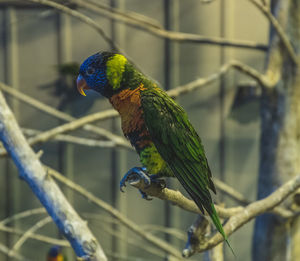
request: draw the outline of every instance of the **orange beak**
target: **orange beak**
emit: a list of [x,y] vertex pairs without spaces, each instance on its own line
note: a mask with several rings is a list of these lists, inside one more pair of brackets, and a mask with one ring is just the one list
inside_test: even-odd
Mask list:
[[85,92],[84,91],[84,90],[89,89],[91,88],[89,87],[88,86],[84,78],[83,78],[81,74],[80,73],[77,79],[77,89],[80,94],[84,96],[86,96]]

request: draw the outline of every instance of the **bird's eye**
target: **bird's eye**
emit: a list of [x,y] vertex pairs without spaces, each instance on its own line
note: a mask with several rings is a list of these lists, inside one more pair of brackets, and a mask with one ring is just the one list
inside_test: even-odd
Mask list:
[[86,75],[90,76],[91,75],[95,72],[95,69],[92,67],[88,68],[88,70],[86,71]]

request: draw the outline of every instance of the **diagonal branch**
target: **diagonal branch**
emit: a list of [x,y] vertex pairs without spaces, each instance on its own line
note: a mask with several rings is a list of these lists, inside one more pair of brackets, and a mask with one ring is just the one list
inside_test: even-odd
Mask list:
[[170,245],[166,242],[155,236],[145,231],[133,222],[126,217],[120,212],[116,209],[111,206],[85,189],[84,188],[63,176],[52,168],[46,167],[50,176],[54,177],[57,180],[86,198],[91,202],[100,207],[110,214],[115,218],[119,220],[119,222],[128,228],[147,241],[160,249],[161,249],[168,253],[174,257],[181,259],[181,255],[179,251]]
[[[27,236],[30,239],[36,240],[41,242],[53,245],[57,245],[66,247],[70,247],[69,241],[65,240],[59,239],[54,238],[39,234],[31,234]],[[0,231],[1,231],[18,235],[23,236],[26,231],[10,227],[6,226],[0,225]]]
[[10,255],[16,259],[16,260],[21,261],[30,261],[30,260],[22,256],[18,253],[14,251],[12,253],[11,250],[4,245],[2,244],[0,244],[0,252],[1,252],[7,255],[8,256],[10,252],[12,254]]
[[108,44],[110,46],[114,49],[118,51],[122,51],[121,50],[114,42],[104,31],[101,26],[88,16],[84,15],[77,11],[66,6],[53,1],[47,0],[25,0],[23,1],[31,2],[39,4],[48,6],[58,10],[65,13],[69,15],[77,18],[83,22],[87,24],[96,30]]
[[80,7],[87,9],[98,14],[124,23],[135,28],[142,30],[159,37],[177,42],[187,42],[201,44],[206,44],[232,47],[256,49],[266,51],[268,47],[264,44],[256,43],[251,41],[241,40],[232,40],[226,39],[219,37],[208,37],[200,35],[195,34],[178,32],[170,31],[164,29],[158,26],[141,21],[141,19],[132,19],[132,17],[129,17],[127,13],[121,11],[115,8],[114,9],[105,7],[105,5],[90,1],[88,2],[80,0],[70,0],[74,3]]
[[282,27],[278,21],[272,14],[270,10],[267,6],[266,4],[258,2],[257,0],[248,0],[251,2],[266,16],[273,26],[277,33],[279,37],[287,51],[292,61],[297,65],[299,65],[299,59],[297,56],[291,43],[284,31]]
[[[77,119],[73,117],[52,107],[45,104],[19,91],[0,82],[0,89],[6,93],[37,109],[42,111],[50,115],[62,120],[69,122],[76,120]],[[89,124],[85,124],[83,127],[84,130],[94,133],[100,136],[112,141],[118,146],[127,148],[132,149],[129,143],[125,139],[120,136],[114,134],[100,127]],[[110,110],[110,118],[119,116],[114,110]]]
[[[54,137],[55,141],[66,142],[84,146],[97,147],[106,148],[110,148],[115,147],[116,144],[112,141],[100,140],[93,139],[83,138],[76,136],[60,134],[59,134]],[[41,131],[30,129],[25,128],[27,129],[22,128],[23,133],[28,136],[32,136],[37,135],[42,133],[42,131]]]
[[80,257],[84,257],[89,258],[94,261],[105,261],[107,259],[102,249],[88,228],[86,223],[81,219],[66,199],[55,182],[51,179],[26,141],[20,129],[1,92],[0,93],[0,139],[13,160],[18,169],[21,178],[26,181],[34,193],[44,206],[62,233],[70,242],[76,253]]
[[[224,227],[225,233],[229,236],[242,226],[257,216],[269,211],[277,206],[289,196],[293,193],[300,188],[300,175],[299,175],[287,182],[270,195],[264,199],[254,202],[247,206],[244,210],[237,214],[231,217]],[[202,252],[208,249],[212,248],[218,244],[223,241],[222,235],[217,234],[205,242],[201,242],[197,249],[198,252]]]
[[31,235],[39,229],[48,224],[52,221],[51,217],[49,216],[45,218],[36,223],[22,235],[14,245],[10,251],[9,254],[9,256],[12,256],[12,253],[17,252],[19,249]]

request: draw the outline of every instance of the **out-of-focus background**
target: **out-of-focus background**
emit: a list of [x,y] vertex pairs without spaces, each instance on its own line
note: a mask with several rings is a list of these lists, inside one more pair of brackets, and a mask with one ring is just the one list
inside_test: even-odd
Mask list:
[[[0,0],[0,81],[44,103],[76,117],[111,108],[109,102],[95,93],[87,92],[87,97],[80,96],[74,88],[74,78],[71,63],[81,63],[87,56],[102,50],[112,49],[95,30],[78,20],[49,8],[23,1],[6,1]],[[255,200],[256,194],[258,163],[259,115],[257,94],[250,79],[235,72],[231,71],[219,80],[180,97],[178,101],[188,113],[191,121],[202,138],[213,175],[223,180],[243,194],[248,200]],[[148,225],[171,227],[184,233],[195,219],[196,215],[184,211],[157,199],[150,201],[143,200],[137,190],[128,186],[124,194],[119,191],[119,180],[131,167],[140,165],[138,157],[134,151],[123,148],[99,148],[54,141],[34,147],[35,151],[43,150],[42,161],[51,166],[123,212],[133,221],[147,229]],[[164,89],[171,89],[216,72],[228,61],[234,59],[244,62],[260,71],[264,68],[265,54],[264,50],[204,44],[167,41],[149,33],[112,20],[89,11],[83,12],[94,19],[103,29],[147,75],[158,81]],[[127,11],[136,12],[152,18],[166,29],[212,37],[224,37],[228,39],[245,40],[262,44],[268,44],[268,23],[259,11],[246,0],[222,0],[204,4],[198,0],[181,1],[177,0],[104,0],[98,2]],[[63,189],[73,206],[86,220],[111,260],[165,260],[164,253],[158,255],[149,247],[131,232],[114,224],[111,217],[68,189]],[[0,220],[20,212],[41,207],[41,205],[24,182],[18,178],[18,172],[9,158],[0,158]],[[7,99],[22,128],[45,131],[63,122],[7,95]],[[253,222],[250,222],[231,236],[230,241],[239,260],[250,261]],[[19,251],[31,260],[44,260],[51,245],[29,238]],[[11,223],[16,229],[25,231],[47,215],[36,214]],[[120,135],[119,119],[109,119],[95,124]],[[19,235],[0,231],[0,242],[10,248],[18,241]],[[60,236],[54,224],[50,223],[36,232],[55,237]],[[168,239],[181,250],[186,241],[169,235]],[[182,190],[176,181],[168,179],[168,186]],[[81,137],[95,137],[79,129],[75,134]],[[244,96],[239,87],[249,85],[250,92]],[[226,246],[226,260],[235,260]],[[15,260],[0,253],[0,260]],[[202,260],[203,254],[197,254],[191,260]],[[233,202],[226,200],[226,206],[234,206]],[[65,4],[69,1],[57,1]],[[216,201],[221,200],[220,194]],[[71,257],[70,251],[65,251]]]

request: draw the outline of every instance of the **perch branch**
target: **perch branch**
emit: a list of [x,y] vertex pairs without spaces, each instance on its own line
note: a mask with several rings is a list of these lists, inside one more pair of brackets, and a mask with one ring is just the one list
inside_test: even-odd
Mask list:
[[[141,182],[134,181],[133,186],[144,191],[147,195],[171,202],[173,204],[187,211],[199,214],[203,214],[202,213],[195,203],[195,202],[187,198],[179,191],[175,191],[167,188],[163,188],[163,189],[155,184],[151,184],[149,187],[145,187],[145,183]],[[217,205],[215,205],[216,210],[218,214],[221,218],[228,218],[237,214],[244,210],[245,208],[241,206],[229,208],[225,208]],[[281,207],[278,211],[278,207],[267,211],[278,215],[284,218],[289,218],[293,217],[299,214],[284,209],[284,212]]]
[[[224,231],[228,236],[255,217],[264,213],[270,210],[278,205],[283,201],[290,195],[296,191],[300,186],[300,175],[299,175],[287,182],[270,195],[264,199],[256,201],[252,203],[246,207],[240,212],[230,218],[224,227]],[[202,242],[198,245],[197,252],[202,252],[208,249],[210,249],[218,244],[223,241],[222,235],[217,234],[205,242]]]
[[[62,120],[69,122],[74,121],[76,118],[73,117],[41,102],[27,95],[22,93],[19,91],[0,82],[0,89],[13,97],[22,101],[29,105],[50,115]],[[98,135],[114,142],[118,146],[127,148],[132,149],[129,143],[125,139],[106,130],[90,124],[83,125],[84,130],[92,132]],[[114,110],[110,110],[111,113],[110,118],[119,116]]]
[[261,3],[256,0],[248,0],[251,2],[266,16],[273,26],[277,33],[279,37],[287,51],[292,61],[297,65],[299,65],[299,60],[289,39],[288,38],[288,37],[281,26],[278,21],[272,14],[270,10],[267,6],[267,5]]
[[153,24],[145,23],[135,19],[130,18],[124,13],[119,10],[115,13],[115,9],[109,9],[104,7],[94,2],[92,3],[84,1],[78,0],[72,0],[72,2],[85,9],[87,9],[98,14],[103,15],[112,19],[120,21],[126,24],[147,32],[158,37],[178,42],[186,42],[202,44],[206,44],[232,47],[256,49],[264,51],[267,50],[267,46],[264,44],[256,43],[251,41],[239,40],[232,40],[226,39],[219,37],[207,37],[200,35],[188,33],[177,32],[165,30],[157,26],[153,26]]
[[161,249],[173,256],[180,259],[181,255],[179,251],[164,241],[150,233],[146,232],[141,228],[122,214],[117,210],[85,189],[79,185],[68,179],[53,169],[48,167],[46,167],[50,176],[54,177],[57,180],[86,198],[91,202],[103,209],[117,219],[126,227],[128,228],[144,239],[160,249]]
[[51,179],[26,141],[12,113],[7,105],[2,93],[0,93],[0,139],[16,165],[19,171],[20,177],[26,181],[34,193],[44,206],[62,233],[70,242],[76,253],[80,257],[87,257],[95,261],[103,261],[107,259],[102,249],[88,228],[86,224],[78,215],[66,199],[55,182]]

